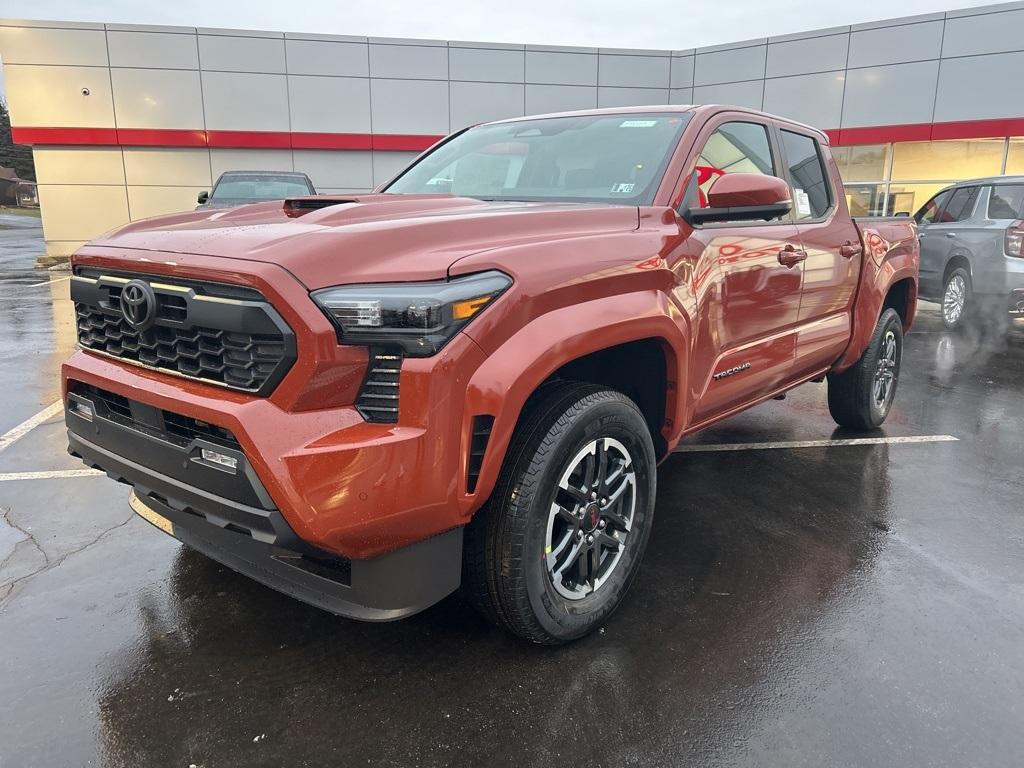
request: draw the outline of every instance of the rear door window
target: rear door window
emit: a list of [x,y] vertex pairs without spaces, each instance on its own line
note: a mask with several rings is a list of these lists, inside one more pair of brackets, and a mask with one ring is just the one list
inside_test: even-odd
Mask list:
[[996,185],[991,188],[987,214],[987,218],[997,220],[1002,219],[1011,220],[1024,218],[1024,185]]
[[793,207],[797,220],[820,218],[827,213],[831,205],[832,197],[818,143],[812,137],[781,130],[782,144],[794,193]]
[[941,192],[924,204],[914,217],[918,223],[930,224],[939,222],[945,205],[949,200],[954,190],[947,190]]
[[938,222],[945,223],[956,223],[971,218],[980,189],[979,187],[964,187],[955,189]]

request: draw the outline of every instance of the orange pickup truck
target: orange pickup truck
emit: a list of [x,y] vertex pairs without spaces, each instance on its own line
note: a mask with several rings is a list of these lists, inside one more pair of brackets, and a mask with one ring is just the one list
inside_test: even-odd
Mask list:
[[853,221],[824,133],[764,113],[724,106],[661,106],[568,113],[488,123],[448,136],[374,194],[301,198],[139,220],[95,240],[74,254],[72,286],[80,348],[62,367],[70,452],[133,487],[131,505],[140,515],[199,551],[263,583],[337,614],[367,620],[393,620],[426,608],[461,586],[486,617],[537,643],[558,643],[581,637],[609,618],[636,574],[652,526],[657,466],[685,435],[806,382],[827,380],[829,409],[839,425],[870,430],[884,422],[897,388],[903,337],[914,319],[918,282],[918,237],[910,218]]

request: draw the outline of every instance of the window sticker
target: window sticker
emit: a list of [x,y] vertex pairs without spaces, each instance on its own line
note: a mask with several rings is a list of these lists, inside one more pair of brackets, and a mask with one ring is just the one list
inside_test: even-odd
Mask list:
[[801,216],[811,216],[811,208],[808,194],[801,189],[797,188],[795,192],[797,207],[797,213]]
[[631,119],[629,120],[625,120],[620,124],[620,128],[644,128],[656,126],[658,122],[657,120],[647,120]]
[[619,183],[617,184],[613,184],[611,188],[611,193],[616,193],[627,194],[632,193],[635,187],[635,183]]

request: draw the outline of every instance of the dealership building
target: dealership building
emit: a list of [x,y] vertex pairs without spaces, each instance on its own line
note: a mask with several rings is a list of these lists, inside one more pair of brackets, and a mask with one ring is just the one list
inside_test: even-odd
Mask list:
[[306,33],[0,19],[0,50],[15,142],[33,145],[47,251],[62,256],[102,232],[130,220],[193,208],[197,196],[225,170],[298,170],[308,174],[321,193],[364,191],[382,183],[441,136],[473,123],[521,115],[589,108],[652,104],[724,103],[763,109],[826,129],[842,171],[851,208],[858,216],[913,211],[940,187],[958,179],[1024,171],[1024,1],[680,50],[647,50],[359,37]]

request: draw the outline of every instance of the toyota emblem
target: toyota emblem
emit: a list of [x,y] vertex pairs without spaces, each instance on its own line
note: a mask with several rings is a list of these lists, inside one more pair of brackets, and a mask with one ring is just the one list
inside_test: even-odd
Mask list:
[[126,283],[121,291],[120,300],[120,308],[125,321],[133,328],[140,331],[145,330],[151,326],[155,320],[156,310],[156,298],[154,292],[148,283],[135,279]]

